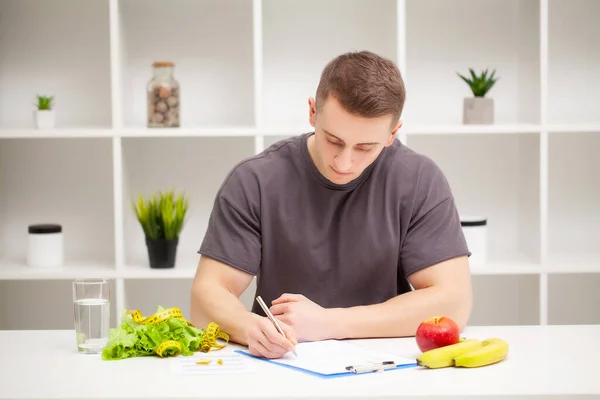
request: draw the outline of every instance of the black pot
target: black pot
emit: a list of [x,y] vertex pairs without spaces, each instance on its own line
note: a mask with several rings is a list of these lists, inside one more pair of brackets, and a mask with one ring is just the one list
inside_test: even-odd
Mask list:
[[151,268],[173,268],[175,265],[178,241],[178,239],[146,239],[146,243],[148,251],[149,261]]

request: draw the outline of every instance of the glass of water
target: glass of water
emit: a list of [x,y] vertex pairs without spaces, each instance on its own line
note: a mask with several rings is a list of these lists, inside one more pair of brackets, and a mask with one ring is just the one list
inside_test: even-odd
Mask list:
[[76,279],[73,283],[74,319],[78,352],[93,354],[101,353],[107,342],[108,338],[110,319],[110,280],[106,279]]

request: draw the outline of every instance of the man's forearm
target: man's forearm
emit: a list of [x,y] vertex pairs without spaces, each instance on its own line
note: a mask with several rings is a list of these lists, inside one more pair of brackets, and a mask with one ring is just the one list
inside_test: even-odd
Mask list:
[[251,323],[252,318],[256,318],[256,315],[248,311],[237,297],[222,286],[214,284],[199,285],[192,291],[191,306],[191,322],[196,326],[205,328],[211,322],[217,323],[222,331],[226,332],[230,336],[230,340],[243,345],[247,345],[247,337],[246,329]]
[[424,319],[434,316],[448,316],[457,322],[462,329],[467,322],[471,306],[470,299],[463,295],[448,293],[437,287],[430,287],[410,292],[400,295],[383,303],[374,305],[330,309],[332,325],[331,336],[337,339],[387,337],[399,337],[414,336],[418,326]]

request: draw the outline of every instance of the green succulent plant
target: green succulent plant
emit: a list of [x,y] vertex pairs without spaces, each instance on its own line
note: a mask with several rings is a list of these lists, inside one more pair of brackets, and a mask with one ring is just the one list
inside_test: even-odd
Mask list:
[[185,221],[185,217],[189,207],[189,199],[183,194],[176,195],[173,190],[164,192],[160,191],[146,198],[142,195],[138,196],[137,202],[132,202],[132,207],[147,239],[155,240],[160,239],[178,239]]
[[36,106],[38,110],[51,110],[53,105],[54,97],[55,96],[49,96],[37,95],[37,102],[33,104]]
[[469,68],[470,74],[470,79],[461,74],[457,72],[458,76],[460,76],[469,86],[472,92],[475,97],[484,97],[489,91],[493,86],[499,78],[494,77],[496,70],[493,70],[491,74],[488,77],[488,69],[486,69],[479,75],[476,74],[472,68]]

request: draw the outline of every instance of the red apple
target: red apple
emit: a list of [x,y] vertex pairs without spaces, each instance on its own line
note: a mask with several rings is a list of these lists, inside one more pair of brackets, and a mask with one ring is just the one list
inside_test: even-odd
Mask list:
[[455,321],[448,317],[442,316],[436,316],[424,320],[419,326],[415,336],[418,347],[423,352],[433,349],[457,343],[460,341],[460,330],[458,325]]

